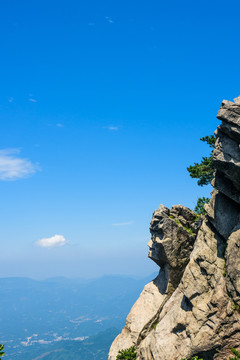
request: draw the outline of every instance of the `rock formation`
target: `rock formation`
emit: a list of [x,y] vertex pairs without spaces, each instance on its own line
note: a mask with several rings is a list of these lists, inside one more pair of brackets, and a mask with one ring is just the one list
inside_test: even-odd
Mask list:
[[230,347],[240,348],[240,342],[240,97],[231,102],[223,101],[217,116],[223,123],[215,130],[217,138],[213,155],[213,159],[216,169],[215,177],[212,183],[214,188],[210,202],[205,207],[207,214],[199,219],[190,209],[180,205],[174,206],[170,209],[162,205],[154,213],[150,225],[151,239],[148,244],[149,248],[149,257],[160,266],[159,276],[146,286],[131,310],[121,334],[114,340],[109,353],[109,360],[115,360],[119,350],[135,346],[137,350],[137,360],[174,360],[189,359],[193,356],[198,356],[204,359],[226,360],[231,354]]

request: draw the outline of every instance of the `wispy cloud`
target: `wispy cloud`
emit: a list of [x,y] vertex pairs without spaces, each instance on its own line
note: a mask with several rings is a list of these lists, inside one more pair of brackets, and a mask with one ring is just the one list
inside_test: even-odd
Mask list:
[[40,247],[46,248],[59,247],[66,245],[68,242],[68,241],[63,235],[59,235],[57,234],[49,238],[43,238],[35,242],[36,245]]
[[114,223],[113,222],[112,226],[125,226],[133,224],[133,221],[128,221],[128,222]]
[[117,126],[105,126],[102,128],[107,129],[111,131],[118,131],[119,129],[119,127]]
[[87,26],[95,26],[95,23],[91,22],[87,24],[89,25]]
[[31,102],[32,102],[36,103],[37,101],[37,100],[33,98],[32,98],[27,99]]
[[109,17],[107,16],[105,17],[106,21],[107,21],[112,24],[115,22]]
[[8,100],[8,102],[12,103],[14,100],[14,98],[13,97],[9,97]]
[[19,157],[20,150],[18,149],[3,149],[5,150],[0,150],[0,180],[11,181],[16,180],[21,178],[25,178],[29,176],[34,174],[37,170],[40,170],[39,166],[35,164],[34,164],[29,160],[28,159]]
[[57,127],[63,128],[65,126],[63,124],[59,123],[58,122]]

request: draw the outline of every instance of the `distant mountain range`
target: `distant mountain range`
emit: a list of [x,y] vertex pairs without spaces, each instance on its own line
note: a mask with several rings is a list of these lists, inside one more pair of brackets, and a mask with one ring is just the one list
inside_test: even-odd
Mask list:
[[97,360],[106,359],[107,353],[112,341],[124,324],[127,314],[142,290],[145,284],[152,280],[157,274],[153,274],[145,279],[136,279],[124,276],[106,276],[93,280],[58,278],[53,278],[42,281],[38,281],[27,278],[0,278],[0,343],[5,342],[6,360],[36,360],[40,359],[49,360],[69,360],[73,359],[90,360]]

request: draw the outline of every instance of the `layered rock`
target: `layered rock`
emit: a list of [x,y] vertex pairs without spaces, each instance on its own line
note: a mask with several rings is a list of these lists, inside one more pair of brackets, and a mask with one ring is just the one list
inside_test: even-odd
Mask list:
[[177,360],[198,356],[204,359],[228,359],[231,347],[239,348],[240,342],[240,186],[240,97],[233,102],[223,101],[217,116],[222,122],[215,133],[217,138],[213,156],[213,160],[217,170],[212,184],[214,188],[210,203],[206,206],[207,216],[198,220],[192,211],[180,205],[168,209],[162,205],[155,211],[150,225],[151,239],[148,244],[149,248],[149,257],[161,267],[158,277],[146,286],[127,318],[126,324],[122,332],[114,341],[109,352],[109,360],[115,360],[119,350],[133,346],[137,347],[137,360]]

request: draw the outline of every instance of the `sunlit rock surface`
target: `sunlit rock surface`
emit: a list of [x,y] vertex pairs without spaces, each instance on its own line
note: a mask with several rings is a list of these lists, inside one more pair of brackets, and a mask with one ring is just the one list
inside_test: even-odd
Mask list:
[[112,344],[109,354],[109,360],[115,360],[119,350],[128,348],[133,345],[137,348],[137,360],[176,360],[198,356],[204,359],[229,359],[231,347],[239,348],[240,342],[240,186],[240,97],[231,102],[223,101],[217,116],[222,122],[216,132],[217,138],[213,155],[213,160],[217,169],[213,183],[214,188],[210,203],[206,206],[207,216],[199,219],[192,211],[180,205],[173,206],[171,210],[162,205],[154,212],[150,225],[149,257],[159,265],[160,271],[157,278],[145,286],[144,290],[128,315],[126,324],[121,333]]

